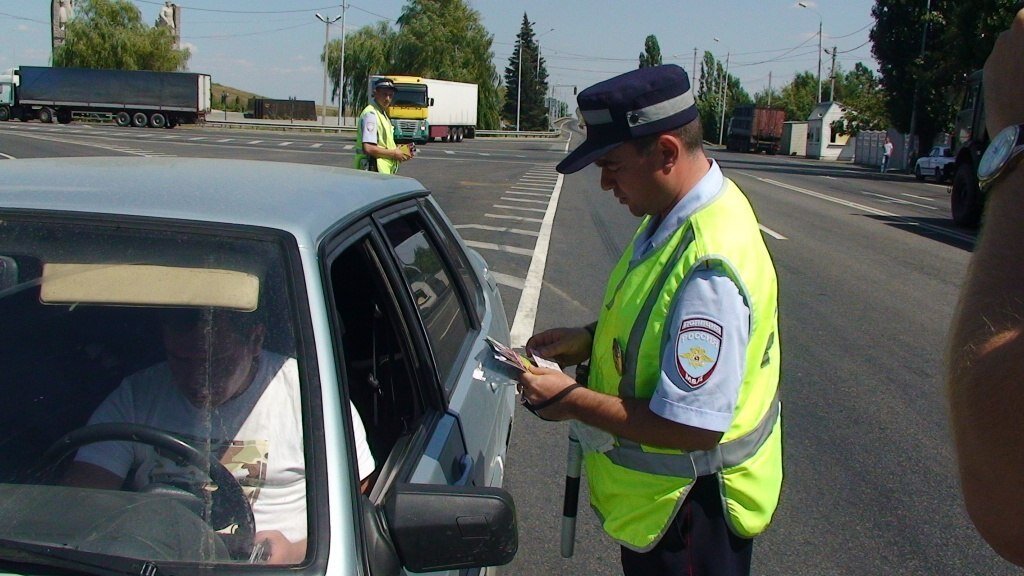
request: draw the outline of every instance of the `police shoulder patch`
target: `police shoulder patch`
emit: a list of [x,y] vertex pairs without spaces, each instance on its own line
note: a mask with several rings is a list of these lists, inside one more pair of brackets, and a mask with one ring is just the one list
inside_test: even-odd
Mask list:
[[676,365],[679,374],[688,385],[694,389],[698,388],[708,381],[716,368],[722,346],[723,328],[718,322],[702,317],[689,317],[682,321],[675,343]]

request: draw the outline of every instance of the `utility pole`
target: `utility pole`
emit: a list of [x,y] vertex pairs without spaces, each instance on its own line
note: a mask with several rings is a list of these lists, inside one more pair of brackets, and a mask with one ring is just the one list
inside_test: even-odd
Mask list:
[[767,107],[771,109],[772,91],[772,73],[770,70],[769,74],[768,85],[768,96]]
[[327,91],[327,85],[328,63],[327,52],[329,36],[329,25],[342,17],[340,15],[333,18],[326,17],[316,12],[316,18],[325,23],[325,37],[323,57],[324,61],[323,80],[322,107],[322,115],[321,119],[322,125],[326,125]]
[[341,6],[342,10],[341,25],[342,34],[341,43],[341,50],[339,70],[339,103],[338,126],[342,126],[345,90],[344,85],[345,46],[346,35],[345,28],[345,17],[347,6],[343,0]]
[[[835,45],[830,53],[832,57],[830,77],[830,101],[834,101],[835,70],[837,50],[837,46],[836,48]],[[829,52],[826,50],[827,54]]]
[[722,88],[721,116],[720,125],[720,130],[719,145],[722,145],[724,138],[724,120],[729,79],[729,64],[731,52],[727,52],[727,57],[725,71],[725,76]]
[[690,79],[691,83],[691,90],[696,86],[697,78],[697,59],[698,49],[696,46],[694,49],[693,65],[691,77]]

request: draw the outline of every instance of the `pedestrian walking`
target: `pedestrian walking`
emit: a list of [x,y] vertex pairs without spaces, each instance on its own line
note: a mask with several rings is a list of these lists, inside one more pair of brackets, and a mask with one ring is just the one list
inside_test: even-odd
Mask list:
[[530,338],[526,348],[566,366],[590,360],[589,384],[584,387],[559,370],[532,368],[519,376],[524,403],[544,419],[568,420],[581,444],[592,503],[608,535],[618,543],[624,574],[749,575],[754,537],[767,528],[777,507],[782,483],[782,448],[779,385],[780,348],[775,270],[747,197],[703,151],[701,123],[688,76],[679,66],[665,65],[634,70],[592,86],[578,94],[578,104],[587,126],[586,140],[556,167],[567,175],[594,163],[600,171],[600,184],[642,222],[610,276],[598,320],[586,327],[548,329]]
[[894,148],[895,147],[888,136],[885,139],[883,146],[883,152],[881,164],[881,173],[886,173],[891,159]]

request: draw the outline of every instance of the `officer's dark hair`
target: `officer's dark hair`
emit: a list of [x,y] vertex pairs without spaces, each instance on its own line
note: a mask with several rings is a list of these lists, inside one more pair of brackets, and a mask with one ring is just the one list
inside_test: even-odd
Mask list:
[[693,154],[699,151],[703,151],[703,129],[699,118],[696,119],[681,127],[661,133],[642,137],[632,141],[633,145],[640,154],[645,155],[652,153],[659,138],[662,134],[668,134],[676,136],[682,141],[684,150],[691,154]]

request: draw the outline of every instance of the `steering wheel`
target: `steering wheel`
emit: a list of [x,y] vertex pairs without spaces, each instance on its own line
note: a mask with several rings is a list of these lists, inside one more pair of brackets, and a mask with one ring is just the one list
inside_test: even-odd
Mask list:
[[216,458],[205,455],[194,447],[163,430],[144,425],[127,423],[105,423],[84,426],[66,434],[55,442],[42,456],[37,470],[44,472],[53,468],[69,455],[83,446],[99,442],[114,441],[136,442],[152,446],[163,456],[172,459],[178,465],[190,465],[206,472],[217,489],[198,494],[188,491],[204,503],[207,497],[213,498],[210,507],[203,507],[203,519],[217,531],[235,523],[237,527],[227,543],[233,554],[247,557],[252,552],[255,524],[251,508],[237,480],[229,470]]

